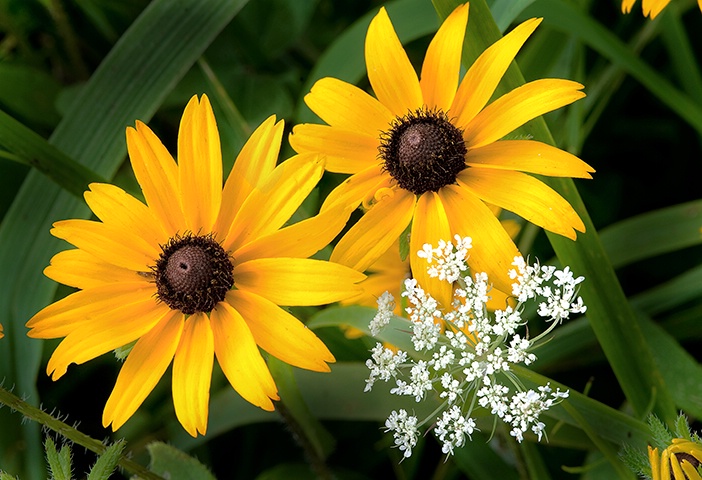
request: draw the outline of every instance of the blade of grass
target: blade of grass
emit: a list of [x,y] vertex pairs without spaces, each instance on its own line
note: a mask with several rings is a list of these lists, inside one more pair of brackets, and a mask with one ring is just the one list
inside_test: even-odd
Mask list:
[[[137,119],[148,120],[157,109],[167,94],[197,59],[218,33],[245,4],[247,0],[189,0],[176,3],[169,0],[154,0],[121,38],[90,79],[50,138],[50,143],[97,174],[110,178],[124,159],[125,150],[124,129]],[[41,174],[35,171],[29,174],[0,226],[0,266],[7,274],[0,279],[0,318],[10,339],[0,351],[0,377],[35,405],[39,401],[35,385],[41,354],[42,342],[27,339],[24,324],[37,310],[50,302],[56,292],[56,284],[43,277],[42,272],[52,255],[65,245],[48,235],[50,225],[58,219],[87,217],[89,212],[83,202],[61,189]],[[3,409],[0,413],[0,462],[28,479],[43,478],[43,455],[38,427],[32,424],[21,425],[21,417]],[[9,458],[10,454],[16,452],[18,443],[25,446],[26,455]]]
[[[637,416],[642,417],[647,414],[653,399],[654,411],[662,419],[671,422],[675,420],[675,408],[661,375],[652,361],[651,349],[639,327],[634,314],[623,292],[573,180],[560,178],[549,178],[544,181],[561,194],[576,210],[586,226],[586,232],[575,241],[547,232],[550,241],[560,261],[579,275],[584,275],[586,280],[582,285],[581,294],[588,307],[588,318],[623,391]],[[476,55],[501,37],[499,31],[484,0],[473,0],[471,4],[470,23],[466,36],[463,60],[472,62]],[[529,137],[553,145],[553,139],[543,118],[538,118],[521,128],[519,132]],[[510,90],[523,84],[525,80],[514,62],[503,77],[501,89]],[[434,0],[440,15],[444,19],[459,3],[452,0]],[[580,13],[572,9],[574,14]]]

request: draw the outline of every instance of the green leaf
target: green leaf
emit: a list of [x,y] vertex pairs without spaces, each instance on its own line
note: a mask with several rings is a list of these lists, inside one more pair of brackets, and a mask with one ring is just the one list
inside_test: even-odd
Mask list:
[[[148,121],[170,90],[193,64],[218,33],[242,7],[246,0],[182,0],[176,3],[170,0],[154,0],[125,33],[81,91],[50,138],[50,143],[98,175],[110,178],[123,161],[125,153],[124,128],[138,119]],[[50,226],[55,220],[87,217],[89,212],[84,203],[61,189],[38,172],[30,172],[0,226],[0,267],[7,273],[0,281],[0,314],[8,341],[0,348],[0,377],[36,404],[39,400],[34,383],[39,368],[42,342],[27,338],[24,323],[38,310],[52,301],[57,285],[43,276],[42,272],[52,255],[66,245],[49,235]],[[19,417],[3,409],[0,413],[0,464],[20,473],[24,479],[43,478],[43,456],[38,426],[30,423],[22,425]],[[16,451],[25,451],[24,456],[8,456]]]
[[46,456],[51,476],[54,480],[72,480],[72,468],[71,451],[69,445],[63,445],[59,451],[57,451],[55,443],[50,437],[46,437],[45,446]]
[[14,116],[36,127],[53,128],[58,122],[60,118],[54,106],[55,100],[60,88],[57,82],[45,73],[39,70],[23,65],[14,65],[6,63],[0,63],[0,108],[9,112]]
[[209,470],[196,459],[188,455],[174,447],[160,442],[153,442],[146,446],[151,458],[150,467],[151,471],[165,478],[172,480],[215,480],[215,478]]
[[702,225],[702,199],[644,213],[622,221],[603,229],[599,232],[601,241],[608,254],[613,266],[617,268],[642,260],[702,243],[702,235],[700,229]]
[[108,446],[102,454],[100,455],[88,474],[87,480],[108,480],[117,466],[123,451],[126,446],[126,441],[120,440]]

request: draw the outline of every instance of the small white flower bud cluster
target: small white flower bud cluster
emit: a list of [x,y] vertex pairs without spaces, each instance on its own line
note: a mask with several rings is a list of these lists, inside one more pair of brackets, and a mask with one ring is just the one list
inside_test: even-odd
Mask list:
[[[451,283],[454,287],[453,303],[444,309],[413,279],[406,280],[403,295],[409,301],[407,311],[415,354],[423,359],[413,360],[407,352],[388,349],[378,343],[366,363],[371,372],[366,384],[366,391],[371,389],[376,380],[395,381],[391,394],[413,396],[418,403],[435,393],[442,402],[436,416],[421,420],[403,409],[392,412],[385,425],[387,433],[392,431],[396,445],[408,458],[416,444],[422,425],[431,424],[445,454],[453,454],[454,449],[462,447],[477,428],[473,415],[475,409],[484,408],[510,426],[510,434],[520,442],[530,430],[540,441],[544,433],[545,424],[539,420],[539,415],[568,397],[568,391],[553,390],[548,384],[535,391],[525,389],[511,370],[511,365],[529,365],[538,358],[532,351],[540,340],[572,313],[585,313],[586,308],[576,292],[584,277],[575,278],[569,268],[558,270],[553,266],[528,265],[522,257],[516,257],[509,275],[515,281],[512,292],[517,304],[490,313],[486,306],[489,300],[490,285],[486,274],[480,273],[470,276],[466,260],[472,239],[456,237],[455,243],[441,241],[436,249],[426,244],[418,255],[428,261],[430,275]],[[516,332],[527,323],[522,314],[526,301],[539,302],[538,314],[551,322],[547,330],[533,340]],[[371,323],[373,331],[378,332],[388,322],[394,307],[394,299],[388,294],[378,299],[379,311]]]

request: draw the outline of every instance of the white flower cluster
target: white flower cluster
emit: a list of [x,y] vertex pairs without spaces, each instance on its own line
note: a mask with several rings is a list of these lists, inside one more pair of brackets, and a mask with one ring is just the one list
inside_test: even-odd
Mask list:
[[[554,390],[548,385],[538,387],[538,391],[527,390],[510,370],[512,365],[533,363],[537,358],[532,350],[562,321],[574,313],[584,313],[586,309],[577,291],[583,277],[575,278],[569,268],[558,270],[553,266],[528,265],[522,257],[515,257],[509,276],[515,281],[512,293],[515,305],[491,312],[487,308],[491,288],[486,273],[470,275],[466,261],[472,240],[456,236],[456,243],[441,241],[436,249],[426,244],[418,255],[427,260],[429,274],[454,285],[453,303],[444,309],[413,279],[406,280],[403,294],[408,303],[407,311],[416,361],[407,352],[391,350],[378,343],[372,351],[372,357],[365,363],[371,371],[364,390],[369,391],[377,380],[396,381],[391,394],[414,396],[417,403],[436,393],[442,403],[432,416],[422,420],[402,409],[392,412],[385,425],[405,457],[409,457],[419,437],[419,429],[426,424],[431,425],[446,454],[453,454],[454,449],[462,447],[477,428],[473,415],[475,409],[484,408],[510,426],[510,434],[520,442],[530,430],[540,441],[544,433],[545,424],[539,420],[539,415],[568,397],[568,391]],[[550,322],[549,328],[533,339],[516,332],[527,323],[522,316],[527,301],[538,302],[538,314]],[[373,332],[377,332],[388,323],[394,304],[392,297],[387,293],[378,300],[379,311],[372,323]]]

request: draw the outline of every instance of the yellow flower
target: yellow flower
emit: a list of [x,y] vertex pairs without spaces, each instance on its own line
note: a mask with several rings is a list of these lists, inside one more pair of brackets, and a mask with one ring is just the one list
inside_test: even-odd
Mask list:
[[680,438],[674,438],[671,445],[665,448],[660,455],[657,448],[648,447],[649,460],[651,467],[653,480],[702,480],[698,468],[702,463],[702,445],[692,441]]
[[[670,0],[642,0],[642,7],[643,15],[653,20],[670,2]],[[622,13],[629,13],[637,0],[622,0]],[[702,10],[702,0],[697,0],[701,12]]]
[[382,255],[411,223],[410,247],[412,271],[418,282],[445,306],[452,298],[448,283],[429,278],[415,253],[426,243],[437,245],[439,239],[451,239],[455,233],[474,238],[469,263],[474,272],[486,272],[496,288],[507,292],[512,291],[507,273],[518,250],[486,203],[507,209],[550,231],[575,239],[575,230],[584,231],[584,224],[567,201],[530,174],[590,178],[591,168],[575,156],[544,143],[528,140],[499,140],[534,117],[569,104],[585,95],[579,83],[558,79],[536,80],[514,90],[488,104],[499,82],[521,46],[540,23],[540,19],[527,20],[485,51],[476,61],[459,84],[462,48],[468,16],[468,4],[458,7],[442,25],[429,46],[419,79],[404,50],[383,7],[370,24],[364,46],[368,77],[377,98],[354,86],[331,77],[319,80],[304,99],[309,107],[329,125],[303,124],[295,127],[289,141],[297,152],[321,152],[327,157],[326,170],[352,175],[329,194],[321,210],[340,204],[358,207],[361,203],[368,210],[337,244],[330,259],[363,271]]
[[127,128],[127,144],[131,163],[146,200],[146,205],[114,185],[92,184],[84,199],[100,221],[72,220],[56,222],[50,233],[78,247],[56,254],[44,272],[48,277],[80,290],[38,312],[27,324],[31,338],[63,338],[48,363],[47,372],[55,380],[62,376],[70,363],[80,364],[135,341],[104,409],[103,424],[116,430],[132,416],[173,361],[172,389],[175,412],[184,428],[193,436],[206,433],[211,374],[215,357],[234,389],[246,400],[268,411],[279,397],[275,384],[258,347],[292,365],[316,371],[327,371],[334,358],[322,342],[298,320],[277,305],[322,305],[357,294],[363,275],[342,265],[306,258],[323,248],[343,227],[344,212],[337,209],[281,229],[316,184],[323,173],[323,164],[317,155],[298,155],[276,166],[284,125],[271,116],[256,130],[241,151],[223,188],[220,140],[210,102],[205,95],[200,102],[194,96],[185,108],[178,135],[178,165],[154,133],[138,120],[135,128]]

